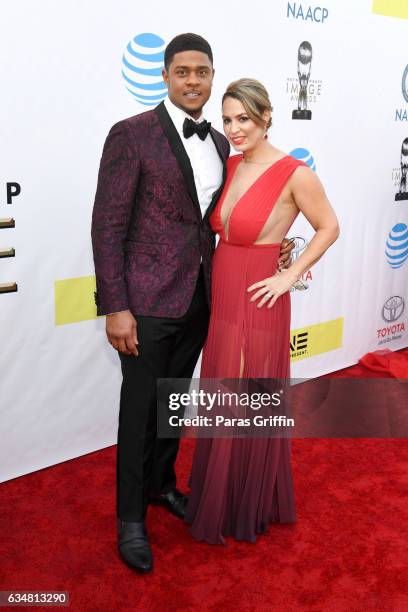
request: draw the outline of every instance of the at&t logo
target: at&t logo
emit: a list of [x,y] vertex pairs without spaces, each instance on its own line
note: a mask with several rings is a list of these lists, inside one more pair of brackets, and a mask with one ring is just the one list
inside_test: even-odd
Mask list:
[[300,148],[296,148],[290,152],[290,155],[296,159],[302,161],[308,165],[313,171],[316,171],[316,166],[315,161],[311,153],[311,152],[304,148],[298,147]]
[[389,232],[386,243],[386,248],[385,253],[387,262],[392,269],[398,269],[405,263],[408,258],[408,226],[404,223],[395,224],[390,232]]
[[135,36],[128,44],[122,58],[122,74],[127,89],[138,102],[145,106],[155,106],[165,98],[167,94],[167,88],[163,80],[162,74],[162,70],[164,66],[164,52],[166,44],[164,40],[156,34],[148,33],[143,33]]

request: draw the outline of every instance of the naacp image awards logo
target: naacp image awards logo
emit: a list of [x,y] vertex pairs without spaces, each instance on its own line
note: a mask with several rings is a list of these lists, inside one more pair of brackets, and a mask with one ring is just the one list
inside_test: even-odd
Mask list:
[[166,98],[167,92],[167,88],[163,80],[162,73],[164,66],[164,52],[166,44],[164,40],[158,35],[151,33],[142,33],[135,36],[128,44],[124,52],[122,59],[122,76],[125,82],[126,88],[136,101],[145,106],[149,107],[153,107]]
[[405,138],[402,143],[401,149],[400,162],[400,168],[396,172],[395,176],[399,181],[399,191],[395,195],[395,201],[408,200],[407,181],[408,159],[408,138]]
[[291,19],[300,20],[305,22],[318,23],[323,24],[327,19],[329,15],[329,11],[326,7],[304,4],[301,2],[288,2],[287,5],[286,18]]
[[322,80],[311,79],[313,53],[312,44],[308,41],[304,41],[299,44],[297,55],[297,77],[291,76],[286,79],[286,92],[289,97],[291,103],[298,106],[292,110],[292,119],[303,120],[312,120],[312,111],[308,108],[312,104],[316,104],[322,93]]

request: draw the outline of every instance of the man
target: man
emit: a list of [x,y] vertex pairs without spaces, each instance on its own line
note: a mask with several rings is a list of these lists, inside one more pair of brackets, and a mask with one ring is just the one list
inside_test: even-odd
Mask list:
[[106,140],[101,161],[92,222],[92,236],[97,286],[96,300],[98,315],[106,315],[106,329],[108,340],[119,353],[123,377],[120,402],[117,460],[117,501],[119,553],[123,561],[135,570],[146,572],[152,569],[153,561],[144,523],[148,502],[161,504],[180,519],[184,517],[186,497],[177,490],[174,466],[179,440],[157,438],[156,378],[191,378],[207,332],[209,316],[211,261],[215,240],[209,224],[209,216],[221,191],[225,178],[225,162],[229,154],[229,145],[225,137],[203,120],[202,109],[210,96],[214,73],[212,51],[207,41],[195,34],[182,34],[171,40],[165,51],[163,76],[168,88],[168,98],[154,109],[122,121],[113,126]]

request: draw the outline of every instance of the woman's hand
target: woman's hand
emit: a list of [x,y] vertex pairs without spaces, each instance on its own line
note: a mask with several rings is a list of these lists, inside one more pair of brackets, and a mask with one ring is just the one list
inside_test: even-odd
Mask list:
[[279,297],[288,291],[299,278],[289,270],[280,271],[278,270],[273,277],[269,277],[250,286],[247,290],[247,292],[251,292],[257,290],[251,297],[250,301],[253,302],[259,299],[258,308],[269,302],[267,308],[272,308]]

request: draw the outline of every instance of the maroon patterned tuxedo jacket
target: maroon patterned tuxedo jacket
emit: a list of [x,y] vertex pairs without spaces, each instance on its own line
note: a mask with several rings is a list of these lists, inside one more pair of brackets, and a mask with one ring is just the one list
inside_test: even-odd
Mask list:
[[[106,140],[101,161],[92,220],[92,238],[97,288],[95,295],[98,315],[129,309],[133,314],[177,318],[187,311],[193,295],[202,258],[208,299],[210,304],[210,285],[211,261],[215,239],[208,220],[223,187],[213,194],[212,201],[203,219],[198,200],[191,164],[180,137],[163,103],[155,109],[123,120],[113,126]],[[210,135],[223,162],[225,179],[225,161],[229,154],[229,144],[225,137],[211,127]]]

